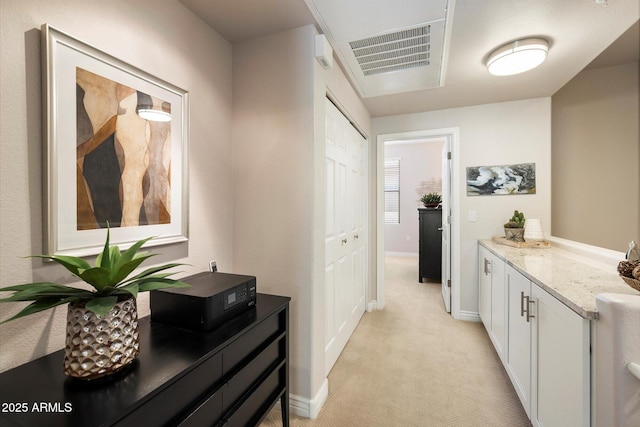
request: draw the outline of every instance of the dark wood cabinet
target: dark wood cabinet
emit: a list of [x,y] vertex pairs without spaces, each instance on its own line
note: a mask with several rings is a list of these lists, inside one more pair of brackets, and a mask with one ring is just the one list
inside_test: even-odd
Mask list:
[[419,216],[419,283],[425,278],[432,280],[441,280],[442,260],[442,209],[418,208]]
[[69,427],[110,426],[253,426],[259,423],[280,398],[284,427],[289,425],[288,327],[290,298],[258,293],[256,306],[210,332],[197,332],[149,321],[149,316],[139,320],[141,353],[134,363],[121,372],[106,378],[88,382],[67,377],[62,373],[63,351],[58,351],[0,374],[0,426],[65,426]]

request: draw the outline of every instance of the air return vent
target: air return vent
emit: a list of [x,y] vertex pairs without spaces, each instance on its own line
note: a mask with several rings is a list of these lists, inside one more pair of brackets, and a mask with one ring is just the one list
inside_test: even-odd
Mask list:
[[350,42],[349,45],[364,75],[366,76],[391,72],[418,67],[427,67],[430,62],[430,25],[427,25]]

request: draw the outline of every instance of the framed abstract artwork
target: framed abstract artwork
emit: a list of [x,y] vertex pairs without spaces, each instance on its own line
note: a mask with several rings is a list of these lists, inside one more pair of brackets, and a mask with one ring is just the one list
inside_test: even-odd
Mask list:
[[155,236],[147,245],[160,245],[188,240],[188,93],[46,24],[42,26],[44,125],[45,154],[44,163],[46,224],[45,229],[45,251],[49,253],[85,256],[100,253],[108,226],[112,244],[117,244],[123,249],[143,238]]
[[536,184],[535,163],[520,164],[489,166],[466,167],[467,196],[492,195],[503,195],[532,194],[536,194]]

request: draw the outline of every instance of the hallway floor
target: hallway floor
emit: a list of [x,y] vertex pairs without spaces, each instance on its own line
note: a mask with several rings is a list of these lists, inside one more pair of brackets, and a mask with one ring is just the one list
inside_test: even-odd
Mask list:
[[[385,264],[386,274],[386,305],[384,310],[365,313],[352,337],[329,375],[329,395],[317,419],[313,420],[291,415],[291,426],[469,426],[514,427],[531,425],[481,323],[454,320],[445,310],[441,294],[440,283],[418,283],[418,257],[388,257]],[[281,425],[280,411],[278,404],[261,425],[265,427]]]

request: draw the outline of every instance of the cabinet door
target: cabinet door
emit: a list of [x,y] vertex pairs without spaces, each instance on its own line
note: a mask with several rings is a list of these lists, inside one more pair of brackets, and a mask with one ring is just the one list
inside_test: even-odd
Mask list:
[[508,340],[507,363],[506,368],[509,376],[528,416],[530,417],[531,401],[531,322],[521,311],[528,308],[526,297],[530,297],[531,284],[529,280],[510,266],[506,265],[505,269],[508,300]]
[[532,295],[536,303],[534,326],[537,335],[533,341],[533,367],[534,389],[532,393],[532,411],[531,418],[536,426],[581,426],[588,427],[590,423],[590,402],[589,321],[582,318],[555,298],[540,288],[536,284],[532,284]]
[[506,354],[507,333],[506,322],[506,308],[507,304],[506,300],[505,283],[505,262],[496,256],[492,256],[491,263],[491,330],[490,335],[496,350],[500,358],[504,361]]
[[491,329],[491,256],[489,252],[486,248],[479,246],[479,315],[488,333]]
[[506,331],[506,306],[505,277],[504,273],[505,263],[499,258],[480,245],[479,248],[479,314],[482,321],[500,358],[504,361],[507,340]]

